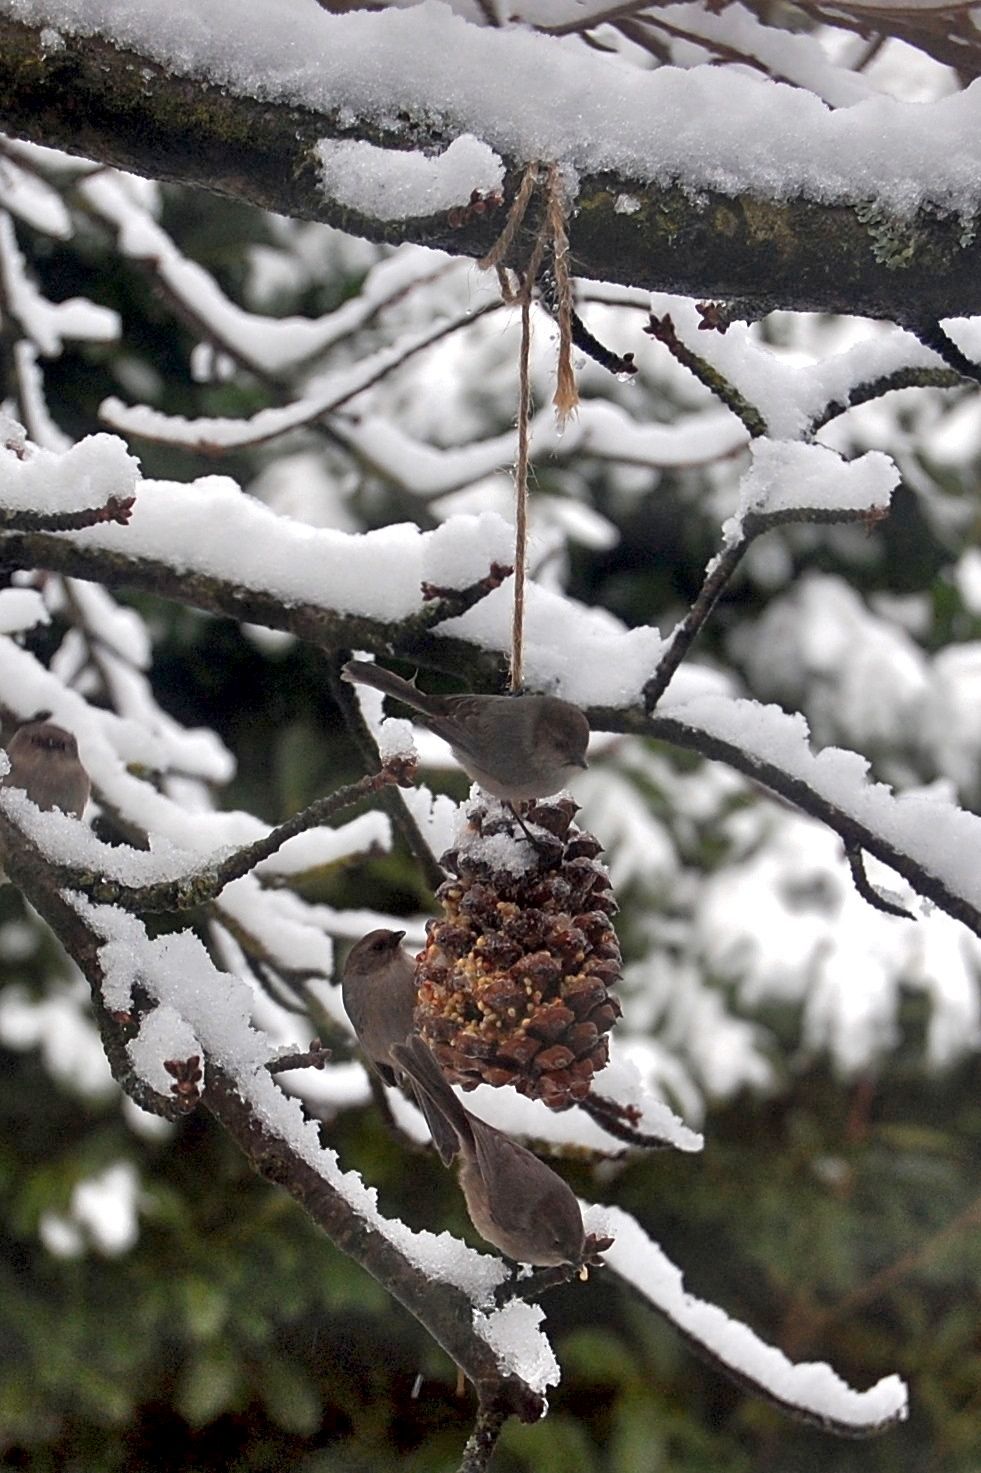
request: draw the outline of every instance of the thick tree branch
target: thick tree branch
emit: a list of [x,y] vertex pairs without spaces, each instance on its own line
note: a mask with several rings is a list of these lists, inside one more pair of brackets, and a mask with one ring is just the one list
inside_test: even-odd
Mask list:
[[[162,596],[195,608],[289,632],[326,650],[346,650],[353,647],[461,676],[476,689],[503,690],[506,684],[505,656],[433,630],[419,631],[411,621],[389,623],[310,604],[283,605],[273,594],[228,583],[210,575],[74,544],[69,537],[13,533],[0,536],[0,572],[20,568],[40,568]],[[653,737],[724,763],[831,827],[842,839],[847,851],[859,849],[880,859],[906,879],[918,894],[930,900],[981,936],[981,908],[958,893],[911,855],[900,851],[871,826],[842,811],[805,780],[733,742],[671,714],[645,715],[640,706],[588,709],[592,729]]]
[[[0,533],[0,572],[38,568],[100,583],[106,588],[131,590],[152,594],[209,613],[288,632],[324,650],[360,649],[384,655],[397,649],[399,658],[470,678],[485,689],[502,684],[497,658],[459,639],[427,630],[423,621],[389,622],[362,615],[342,613],[324,606],[300,602],[289,604],[267,590],[232,583],[202,571],[171,565],[159,560],[92,547],[47,533]],[[420,609],[426,608],[420,593]]]
[[[361,215],[324,195],[315,149],[321,138],[357,138],[395,148],[439,150],[454,140],[448,131],[406,120],[401,134],[381,134],[367,122],[351,124],[350,116],[261,101],[169,73],[147,57],[117,49],[99,37],[76,37],[59,50],[41,45],[40,30],[2,16],[0,20],[0,125],[12,134],[159,179],[196,185],[287,215],[322,220],[379,241],[419,241],[457,255],[483,256],[501,228],[493,210],[451,223],[450,212],[392,222]],[[921,211],[914,220],[899,221],[878,208],[692,191],[606,174],[582,177],[575,216],[570,223],[571,263],[575,274],[701,297],[738,298],[759,314],[777,307],[857,313],[900,320],[913,299],[923,314],[938,318],[981,311],[981,239],[969,239],[959,220]],[[526,259],[540,220],[534,208],[514,243],[512,265]],[[506,161],[505,202],[513,198],[523,171],[523,160]],[[617,206],[625,194],[633,200],[629,214]]]
[[[259,1118],[230,1075],[207,1060],[202,1101],[265,1179],[285,1188],[342,1251],[359,1263],[417,1318],[474,1385],[482,1407],[496,1408],[501,1414],[535,1422],[545,1410],[541,1396],[516,1376],[503,1374],[488,1343],[474,1331],[472,1299],[448,1283],[434,1283],[375,1228],[273,1128]],[[154,1103],[134,1089],[134,1076],[126,1051],[126,1029],[131,1020],[112,1018],[102,1002],[104,977],[100,954],[102,942],[54,881],[54,874],[5,813],[0,809],[0,846],[9,875],[33,904],[90,982],[95,1010],[115,1077],[144,1106],[165,1114],[180,1113],[180,1104],[159,1096]]]

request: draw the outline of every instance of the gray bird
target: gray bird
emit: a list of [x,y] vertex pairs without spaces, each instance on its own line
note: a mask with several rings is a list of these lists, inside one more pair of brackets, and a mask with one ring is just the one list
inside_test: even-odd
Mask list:
[[29,798],[42,810],[58,809],[77,818],[81,817],[90,793],[89,777],[79,758],[76,739],[69,731],[47,720],[33,720],[20,726],[6,747],[11,769],[0,781],[4,786],[24,790]]
[[426,726],[448,742],[456,759],[467,775],[489,794],[512,804],[549,796],[565,787],[578,770],[585,769],[590,726],[584,712],[572,703],[547,695],[429,695],[387,669],[368,662],[350,661],[342,668],[342,677],[350,683],[366,685],[394,697],[421,714]]
[[585,1233],[581,1212],[574,1193],[558,1174],[524,1147],[466,1110],[449,1084],[427,1045],[417,1034],[391,1050],[392,1059],[410,1079],[418,1096],[427,1098],[432,1108],[440,1113],[455,1136],[461,1162],[459,1179],[473,1225],[485,1240],[514,1261],[545,1267],[582,1263],[585,1249]]
[[[393,1063],[392,1047],[404,1043],[413,1030],[417,991],[413,964],[401,945],[405,932],[380,928],[369,932],[356,943],[346,958],[341,983],[343,1003],[362,1049],[372,1067],[386,1085],[401,1083],[402,1070]],[[428,1097],[414,1093],[444,1164],[449,1164],[456,1151],[456,1135],[448,1126],[444,1114],[430,1105]]]

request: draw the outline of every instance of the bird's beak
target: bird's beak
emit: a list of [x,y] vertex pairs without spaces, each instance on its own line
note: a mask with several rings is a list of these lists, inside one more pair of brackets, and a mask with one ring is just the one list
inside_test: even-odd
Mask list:
[[578,760],[577,766],[584,770],[588,769],[589,763],[584,757]]
[[401,943],[406,934],[406,930],[392,931],[393,941],[393,948]]

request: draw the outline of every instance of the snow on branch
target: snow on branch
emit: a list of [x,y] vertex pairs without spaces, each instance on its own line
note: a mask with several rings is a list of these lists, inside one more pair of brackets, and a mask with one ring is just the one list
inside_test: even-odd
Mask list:
[[[321,1144],[318,1122],[306,1118],[298,1101],[284,1094],[268,1067],[267,1041],[250,1023],[251,989],[240,979],[217,971],[200,941],[187,932],[150,939],[140,921],[112,907],[96,907],[78,897],[64,897],[44,882],[27,886],[33,901],[86,973],[96,999],[114,1069],[146,1106],[168,1113],[184,1108],[197,1087],[191,1047],[205,1060],[199,1096],[263,1175],[290,1192],[328,1235],[416,1316],[472,1381],[482,1399],[492,1396],[508,1413],[533,1421],[543,1414],[545,1388],[557,1379],[557,1365],[539,1326],[542,1311],[531,1305],[516,1316],[494,1308],[493,1293],[507,1273],[500,1260],[473,1251],[446,1233],[415,1232],[380,1213],[375,1194],[355,1172],[342,1170],[335,1152]],[[155,1021],[141,1028],[138,1016]],[[164,1090],[177,1100],[169,1106]]]
[[[747,436],[737,421],[726,410],[712,409],[693,416],[682,425],[643,424],[617,405],[600,399],[582,400],[577,414],[559,434],[551,407],[541,410],[532,420],[530,435],[536,462],[548,457],[552,464],[589,457],[618,464],[656,468],[687,466],[732,455],[745,445]],[[334,418],[331,432],[389,481],[428,501],[457,491],[513,464],[516,438],[512,431],[463,447],[439,447],[421,443],[391,421],[378,415],[366,414],[355,419]]]
[[250,419],[204,418],[193,420],[156,411],[146,406],[127,406],[113,396],[100,405],[100,418],[114,429],[161,443],[216,452],[258,445],[308,425],[337,410],[378,383],[382,379],[449,334],[470,325],[474,314],[469,313],[356,360],[355,365],[329,373],[309,383],[304,394],[286,406],[262,409]]
[[120,318],[115,311],[81,298],[74,298],[58,303],[47,300],[27,273],[23,256],[17,244],[11,219],[6,213],[0,212],[0,298],[5,316],[11,317],[46,356],[57,356],[62,350],[65,340],[103,342],[115,340],[119,336]]
[[[666,701],[646,723],[625,715],[619,730],[643,731],[726,763],[828,825],[841,836],[848,851],[866,850],[905,878],[914,891],[981,935],[981,818],[938,796],[921,794],[896,794],[884,784],[869,781],[867,759],[854,752],[835,748],[812,752],[805,718],[752,701],[708,696]],[[608,713],[612,724],[617,724],[616,714]]]
[[[677,695],[649,719],[640,710],[642,688],[664,653],[664,639],[653,629],[624,630],[606,614],[598,615],[538,586],[531,586],[527,615],[526,651],[529,679],[585,706],[597,730],[649,732],[729,763],[833,826],[851,848],[861,847],[898,870],[916,890],[977,931],[981,928],[981,896],[970,857],[981,849],[981,821],[938,799],[903,798],[867,781],[867,763],[853,752],[810,753],[804,719],[718,694],[697,696],[717,683],[690,665],[681,668]],[[371,637],[371,620],[393,627],[410,619],[423,607],[422,583],[465,586],[486,575],[488,557],[507,558],[511,532],[497,517],[454,517],[429,534],[402,525],[359,536],[304,527],[273,515],[221,478],[207,478],[187,486],[142,481],[131,524],[124,528],[100,526],[52,539],[50,555],[35,534],[22,553],[58,568],[61,558],[72,572],[86,566],[105,577],[99,551],[111,551],[124,560],[118,581],[142,582],[139,559],[169,567],[186,601],[195,602],[194,572],[218,586],[252,587],[282,626],[307,635],[332,610],[352,618],[326,638],[336,647],[386,648],[391,634],[378,629],[379,645]],[[84,470],[94,484],[135,478],[134,463],[117,440],[101,435],[80,443],[62,464],[48,451],[22,462],[12,449],[0,450],[0,487],[18,486],[18,505],[29,495],[57,504],[78,485],[64,467]],[[448,638],[475,647],[498,657],[507,648],[509,611],[507,583],[465,613],[425,635],[433,652]],[[845,467],[821,447],[785,447],[761,452],[768,468],[802,457],[821,470],[813,485],[831,495],[826,475],[832,459],[844,475],[845,498],[881,497],[890,474],[883,458],[870,457]],[[8,534],[0,562],[18,548],[18,534]],[[567,640],[557,649],[552,632],[563,626]],[[44,469],[44,490],[32,480]],[[223,607],[220,594],[205,607]],[[754,498],[763,485],[750,478]]]
[[[60,454],[28,444],[22,428],[8,416],[0,413],[0,510],[9,528],[29,530],[32,517],[38,523],[37,530],[57,530],[57,520],[88,513],[87,508],[106,508],[133,502],[139,476],[138,463],[118,438],[105,435],[89,436]],[[92,520],[119,520],[119,516],[105,516]]]
[[[169,297],[212,343],[233,355],[243,364],[272,377],[327,350],[362,326],[384,299],[376,289],[386,280],[391,286],[393,271],[376,270],[374,291],[368,282],[357,296],[334,311],[315,319],[293,316],[278,319],[247,310],[230,300],[207,270],[184,255],[142,201],[136,200],[123,177],[102,171],[78,185],[78,198],[91,214],[113,230],[122,255],[149,268]],[[416,268],[420,277],[432,272],[431,260],[415,255]],[[399,290],[406,290],[408,273],[404,262],[399,269]]]
[[765,529],[786,520],[806,521],[857,518],[873,519],[885,515],[900,475],[891,458],[880,452],[869,452],[846,463],[837,453],[821,445],[757,440],[750,447],[751,465],[740,481],[737,515],[722,526],[726,543],[746,537],[748,523]]
[[643,692],[648,711],[656,707],[752,542],[771,528],[789,522],[841,523],[858,520],[870,527],[885,516],[900,474],[889,457],[874,451],[847,463],[825,446],[792,442],[774,442],[761,438],[750,442],[751,465],[740,481],[737,511],[722,526],[722,551],[709,565],[698,597],[674,632],[669,645]]
[[669,321],[669,329],[647,333],[660,339],[687,363],[694,358],[702,382],[725,385],[736,406],[749,405],[756,431],[775,439],[804,440],[850,405],[911,383],[952,387],[961,380],[910,330],[887,324],[869,324],[864,332],[845,349],[812,362],[795,362],[763,340],[752,323],[729,321],[723,331],[707,331],[702,305],[662,293],[652,293],[645,306],[656,322]]
[[[117,1076],[144,1105],[172,1115],[204,1103],[267,1178],[290,1191],[341,1249],[352,1256],[416,1316],[474,1383],[482,1406],[491,1402],[505,1412],[533,1421],[543,1413],[545,1390],[558,1379],[558,1366],[540,1328],[543,1311],[523,1298],[508,1299],[503,1265],[443,1234],[413,1231],[379,1212],[376,1195],[355,1172],[342,1170],[335,1152],[321,1143],[319,1126],[277,1085],[266,1038],[252,1023],[252,991],[242,979],[218,971],[199,940],[186,931],[150,938],[138,917],[58,890],[44,872],[22,867],[18,858],[18,880],[86,973],[94,992]],[[604,1208],[602,1228],[617,1235],[606,1262],[664,1315],[694,1347],[742,1384],[788,1411],[840,1434],[862,1436],[881,1431],[906,1414],[905,1387],[893,1376],[864,1393],[854,1392],[825,1365],[795,1366],[722,1311],[683,1292],[680,1274],[625,1212]],[[0,808],[0,834],[9,848],[8,799]]]
[[[52,870],[26,856],[8,814],[26,801],[8,793],[0,807],[0,842],[12,858],[16,879],[89,978],[110,1062],[119,1081],[144,1107],[172,1117],[203,1103],[232,1135],[262,1175],[287,1189],[330,1237],[414,1314],[473,1382],[482,1404],[490,1401],[508,1414],[534,1421],[543,1414],[545,1390],[558,1379],[558,1366],[540,1327],[543,1312],[535,1305],[501,1302],[495,1296],[508,1274],[500,1260],[471,1250],[445,1233],[415,1232],[379,1212],[376,1196],[354,1172],[343,1170],[335,1153],[321,1143],[319,1123],[306,1117],[299,1101],[283,1093],[270,1067],[269,1040],[252,1022],[254,994],[245,979],[217,971],[201,941],[188,931],[150,938],[139,918],[58,889]],[[39,816],[62,826],[73,821],[57,813]]]
[[[976,204],[981,162],[980,99],[968,92],[913,106],[880,96],[834,111],[804,91],[765,85],[737,72],[714,69],[635,71],[599,51],[565,47],[560,41],[519,28],[477,28],[434,1],[404,10],[331,14],[312,6],[292,7],[288,26],[277,11],[258,10],[247,0],[226,0],[204,12],[191,0],[175,0],[162,10],[137,0],[1,0],[0,14],[77,37],[103,36],[174,71],[239,93],[320,112],[341,111],[392,129],[392,113],[439,117],[451,137],[470,133],[510,160],[552,159],[583,175],[607,171],[640,181],[684,180],[689,189],[751,190],[780,199],[801,193],[817,199],[874,200],[907,212],[926,202],[969,212]],[[367,169],[360,213],[371,214],[371,171]]]
[[475,192],[479,195],[494,194],[503,184],[504,170],[502,160],[486,144],[469,134],[461,134],[441,154],[433,158],[416,152],[383,148],[363,140],[324,140],[317,149],[324,191],[344,206],[383,220],[397,220],[416,214],[432,214],[465,205]]
[[795,1417],[841,1435],[860,1437],[874,1435],[907,1418],[908,1411],[906,1386],[898,1376],[890,1375],[863,1392],[850,1388],[826,1363],[793,1364],[782,1352],[760,1340],[747,1326],[728,1317],[723,1310],[685,1291],[682,1275],[630,1214],[620,1209],[604,1207],[602,1213],[603,1224],[614,1237],[614,1244],[605,1254],[607,1265],[653,1306],[677,1329],[694,1349],[726,1375]]
[[[572,223],[571,246],[581,274],[703,295],[738,297],[775,306],[830,307],[899,319],[913,294],[935,318],[975,307],[978,245],[969,225],[978,203],[977,89],[917,104],[875,95],[832,110],[815,94],[731,67],[636,67],[617,56],[519,26],[476,27],[438,3],[338,15],[311,4],[292,8],[288,26],[241,0],[202,10],[187,0],[158,11],[135,0],[95,5],[86,0],[0,0],[0,88],[7,131],[151,175],[203,184],[289,215],[333,221],[377,239],[418,239],[456,254],[483,255],[497,231],[490,216],[459,221],[487,169],[450,170],[459,204],[433,214],[432,160],[468,136],[504,162],[504,202],[526,162],[537,158],[558,164],[591,207]],[[339,199],[325,189],[320,154],[324,143],[371,143],[379,153],[358,190],[346,171]],[[426,176],[417,191],[403,190],[408,216],[378,219],[395,208],[386,185],[399,165],[399,155]],[[665,251],[662,212],[666,209],[689,248]],[[50,36],[72,36],[70,76],[60,47],[44,44]],[[195,118],[195,148],[186,147],[187,117]],[[629,215],[616,209],[621,197],[638,202]],[[838,269],[826,269],[832,240]]]

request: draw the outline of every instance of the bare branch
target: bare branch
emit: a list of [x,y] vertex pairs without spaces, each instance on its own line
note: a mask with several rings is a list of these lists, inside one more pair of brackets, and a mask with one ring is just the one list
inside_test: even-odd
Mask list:
[[851,408],[881,397],[887,393],[904,389],[925,387],[945,389],[959,387],[964,381],[964,375],[952,369],[909,368],[896,370],[877,379],[853,386],[848,392],[845,402],[830,401],[810,424],[810,434],[814,434],[825,425]]
[[488,1467],[507,1418],[505,1412],[498,1406],[492,1403],[488,1405],[481,1402],[473,1430],[465,1447],[458,1473],[484,1473]]
[[672,1144],[669,1140],[638,1129],[636,1123],[637,1111],[599,1093],[594,1088],[577,1106],[595,1121],[608,1134],[632,1147],[647,1150],[669,1149]]
[[914,919],[912,913],[899,903],[888,898],[873,887],[865,871],[863,851],[858,847],[846,845],[845,851],[854,884],[859,895],[874,908],[886,914],[907,919]]
[[669,647],[643,692],[645,708],[649,711],[654,709],[713,609],[724,588],[731,579],[749,546],[751,539],[744,535],[728,544],[710,564],[698,595],[682,621],[675,629]]
[[[328,662],[328,679],[333,698],[340,711],[349,733],[360,752],[364,765],[374,770],[380,759],[376,741],[363,717],[355,688],[340,678],[340,669],[350,655],[350,649],[334,654]],[[395,786],[390,785],[382,789],[382,800],[396,828],[401,834],[410,852],[414,854],[430,890],[435,893],[446,876],[415,818]]]
[[922,318],[905,323],[925,345],[931,348],[963,380],[981,382],[981,366],[969,358],[950,337],[939,321],[929,318]]
[[677,361],[687,368],[739,417],[752,437],[766,435],[767,423],[760,414],[719,371],[694,352],[680,339],[669,314],[659,317],[651,312],[645,333],[663,344]]
[[946,880],[863,821],[845,811],[806,780],[730,740],[703,729],[678,717],[657,712],[644,719],[635,709],[593,708],[588,715],[598,729],[650,736],[727,765],[832,829],[840,836],[846,848],[860,848],[885,863],[908,881],[912,889],[981,936],[981,906],[957,892]]
[[321,1043],[319,1039],[314,1039],[308,1050],[280,1055],[268,1062],[265,1067],[273,1075],[293,1070],[309,1068],[323,1069],[332,1056],[332,1050]]
[[449,619],[461,616],[504,582],[515,570],[509,565],[493,562],[487,576],[462,589],[455,589],[423,582],[421,589],[423,599],[429,605],[417,618],[417,624],[430,630]]
[[648,713],[654,709],[711,613],[724,589],[733,576],[749,547],[756,538],[776,526],[791,523],[822,523],[842,524],[868,520],[875,512],[801,507],[785,509],[775,513],[755,513],[742,517],[742,535],[726,543],[721,551],[711,562],[696,600],[675,630],[667,651],[654,674],[644,687],[644,704]]

